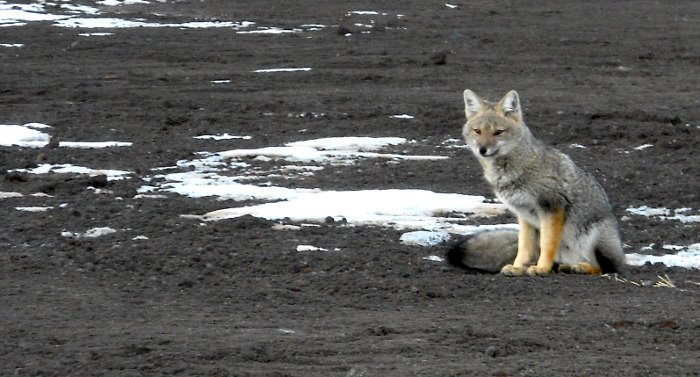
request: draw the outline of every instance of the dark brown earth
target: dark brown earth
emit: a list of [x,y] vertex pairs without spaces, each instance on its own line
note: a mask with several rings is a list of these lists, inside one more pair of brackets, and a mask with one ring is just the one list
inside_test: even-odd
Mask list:
[[[642,286],[609,278],[559,275],[542,278],[514,278],[469,273],[422,259],[445,249],[401,245],[398,231],[379,227],[350,227],[336,223],[298,230],[272,230],[273,222],[248,217],[200,225],[180,216],[248,204],[168,195],[167,200],[133,198],[151,167],[168,166],[214,145],[191,137],[209,132],[252,135],[254,139],[218,142],[219,150],[280,145],[290,141],[332,136],[398,136],[416,140],[409,153],[448,155],[448,160],[391,164],[371,159],[324,171],[295,184],[300,187],[332,189],[411,188],[491,196],[476,160],[466,150],[440,147],[444,140],[459,137],[463,115],[462,92],[466,87],[493,99],[514,88],[520,92],[529,126],[538,137],[568,153],[605,186],[621,225],[628,253],[654,243],[652,253],[663,254],[662,244],[686,245],[699,242],[699,225],[629,215],[627,207],[700,208],[699,188],[700,8],[697,2],[456,1],[456,10],[434,1],[337,2],[297,1],[239,2],[188,0],[105,9],[104,16],[179,22],[198,20],[251,20],[261,25],[292,28],[311,23],[327,25],[323,30],[281,35],[244,35],[229,29],[121,29],[106,37],[80,37],[81,29],[65,29],[42,23],[0,29],[0,43],[24,43],[22,48],[0,48],[0,124],[47,123],[59,140],[134,141],[133,147],[94,150],[0,147],[0,191],[22,192],[26,197],[0,200],[0,375],[364,376],[449,375],[500,376],[696,376],[700,374],[699,271],[659,266],[634,267],[627,279]],[[34,176],[6,171],[36,165],[38,160],[134,171],[136,175],[124,181],[58,174]],[[61,231],[80,231],[102,225],[121,230],[93,240],[61,237]],[[256,68],[311,67],[310,73],[265,75],[252,73]],[[340,251],[298,253],[297,244],[337,247]],[[56,206],[46,213],[20,212],[14,206]],[[650,286],[666,273],[676,288]],[[374,10],[387,15],[347,16],[353,10]],[[392,120],[389,114],[414,114],[414,120]],[[310,112],[326,115],[319,117],[287,117]],[[230,79],[230,85],[211,85],[217,79]],[[371,23],[370,34],[355,23]],[[108,190],[98,195],[88,185]],[[38,191],[50,197],[27,196]],[[635,151],[643,143],[654,147]]]

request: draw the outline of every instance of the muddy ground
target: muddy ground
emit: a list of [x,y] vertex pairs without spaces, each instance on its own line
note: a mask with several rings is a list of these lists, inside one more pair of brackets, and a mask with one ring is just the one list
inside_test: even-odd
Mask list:
[[[539,278],[514,278],[469,273],[422,258],[444,252],[444,247],[407,246],[399,243],[400,232],[384,227],[351,227],[336,223],[293,230],[273,230],[274,222],[248,217],[205,224],[179,216],[251,203],[167,195],[167,199],[136,199],[136,190],[153,167],[168,166],[197,152],[282,145],[286,142],[332,136],[398,136],[417,141],[409,153],[447,155],[447,161],[406,161],[398,165],[372,160],[330,169],[293,183],[299,187],[331,189],[404,188],[493,196],[481,176],[480,166],[466,149],[441,147],[443,141],[459,137],[463,116],[462,91],[467,87],[490,99],[518,89],[531,130],[540,138],[566,152],[597,177],[608,192],[630,253],[654,243],[651,253],[669,253],[659,245],[699,243],[698,224],[629,215],[627,207],[698,208],[700,33],[698,2],[546,2],[455,1],[455,10],[437,1],[336,2],[296,1],[242,2],[183,1],[105,8],[103,16],[182,22],[194,20],[252,20],[262,26],[293,28],[312,23],[326,25],[320,30],[277,35],[237,34],[235,29],[138,28],[113,30],[110,37],[81,37],[86,30],[59,28],[43,22],[0,29],[0,43],[23,43],[21,48],[0,48],[0,124],[40,122],[54,126],[50,134],[61,140],[131,140],[134,146],[96,150],[0,147],[0,191],[21,192],[25,197],[0,199],[0,375],[364,376],[447,375],[502,376],[690,376],[700,374],[699,271],[655,266],[634,267],[627,279],[643,286],[608,278],[561,275]],[[74,175],[32,175],[7,172],[39,163],[72,164],[134,171],[132,178],[120,182]],[[93,239],[69,239],[60,233],[103,226],[119,229],[117,233]],[[251,140],[201,141],[191,136],[222,133],[254,136]],[[253,69],[310,66],[308,73],[258,74]],[[341,249],[327,252],[296,252],[299,243]],[[55,206],[45,213],[16,211],[15,206]],[[676,288],[650,286],[666,273]],[[393,120],[389,115],[407,113],[415,119]],[[377,15],[347,14],[363,10],[379,11]],[[220,79],[232,80],[227,86],[210,83]],[[483,220],[513,222],[513,217]],[[41,191],[52,197],[28,196]]]

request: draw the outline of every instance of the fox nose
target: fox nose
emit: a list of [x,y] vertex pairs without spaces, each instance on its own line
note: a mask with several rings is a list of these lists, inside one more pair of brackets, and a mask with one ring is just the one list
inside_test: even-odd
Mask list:
[[479,147],[479,153],[483,156],[485,156],[487,152],[487,148],[482,146],[483,147]]

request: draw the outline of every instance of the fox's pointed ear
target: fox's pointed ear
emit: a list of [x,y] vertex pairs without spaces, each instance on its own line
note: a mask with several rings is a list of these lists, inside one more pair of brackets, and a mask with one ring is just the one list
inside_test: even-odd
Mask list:
[[498,104],[498,108],[500,109],[504,116],[508,116],[522,120],[522,112],[518,93],[514,90],[509,91]]
[[464,97],[466,118],[469,119],[477,113],[482,111],[483,106],[483,102],[472,90],[466,89],[463,95]]

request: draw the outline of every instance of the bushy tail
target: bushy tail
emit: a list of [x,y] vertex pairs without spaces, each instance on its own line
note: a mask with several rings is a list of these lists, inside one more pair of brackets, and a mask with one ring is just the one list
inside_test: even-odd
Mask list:
[[507,264],[513,263],[517,253],[518,235],[518,230],[497,230],[478,233],[456,243],[450,247],[446,254],[446,259],[451,265],[467,269],[481,272],[498,273]]

